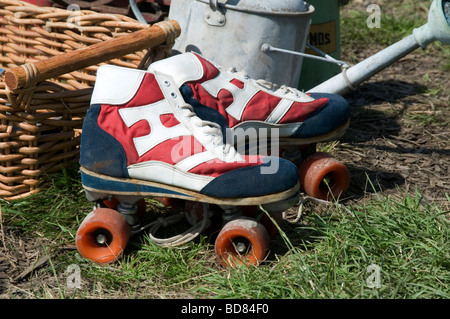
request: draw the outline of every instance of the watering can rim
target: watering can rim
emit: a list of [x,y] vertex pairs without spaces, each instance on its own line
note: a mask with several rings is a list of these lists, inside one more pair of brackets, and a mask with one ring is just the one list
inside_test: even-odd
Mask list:
[[[216,3],[220,8],[224,8],[229,10],[238,11],[246,13],[256,14],[277,15],[289,16],[293,16],[310,15],[315,10],[314,6],[302,0],[289,0],[293,4],[291,9],[288,4],[286,6],[286,1],[272,0],[265,0],[263,7],[259,5],[255,5],[255,2],[246,3],[245,0],[238,1],[237,5],[234,5],[226,3],[218,2],[218,0],[194,0],[206,4]],[[280,6],[281,3],[284,6]],[[273,5],[272,7],[269,5]]]

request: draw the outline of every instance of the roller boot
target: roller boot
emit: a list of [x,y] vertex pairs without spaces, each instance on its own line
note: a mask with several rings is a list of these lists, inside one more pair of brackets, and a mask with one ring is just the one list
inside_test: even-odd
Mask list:
[[231,145],[226,142],[225,134],[229,128],[226,122],[201,117],[202,110],[190,104],[183,95],[181,89],[184,82],[201,78],[204,72],[198,58],[192,55],[187,55],[198,67],[177,64],[160,64],[146,71],[104,65],[99,68],[90,106],[84,121],[80,152],[81,180],[88,199],[94,203],[94,209],[84,220],[77,231],[76,244],[79,252],[83,257],[99,263],[113,262],[122,255],[130,236],[145,229],[140,217],[146,210],[145,197],[175,198],[185,201],[192,209],[192,202],[201,203],[193,214],[187,215],[194,225],[200,226],[189,236],[168,241],[162,240],[159,244],[167,246],[182,244],[206,228],[213,214],[219,213],[223,228],[217,237],[215,248],[219,262],[225,266],[240,264],[256,264],[265,258],[270,238],[269,233],[260,215],[249,216],[242,208],[262,205],[270,212],[277,213],[297,204],[299,196],[299,181],[297,168],[289,161],[279,157],[241,154]]
[[[307,194],[314,197],[327,200],[336,199],[343,195],[349,186],[350,174],[346,166],[329,155],[316,152],[316,143],[335,139],[344,134],[349,124],[349,106],[345,99],[338,95],[321,93],[306,94],[295,89],[283,86],[279,88],[263,80],[255,80],[233,69],[224,69],[200,55],[193,53],[185,53],[151,64],[148,71],[154,73],[160,72],[175,74],[175,81],[185,101],[190,104],[201,119],[218,123],[223,127],[229,128],[229,137],[240,153],[255,154],[271,154],[287,158],[298,166],[302,190]],[[261,149],[261,145],[265,138],[265,147]]]

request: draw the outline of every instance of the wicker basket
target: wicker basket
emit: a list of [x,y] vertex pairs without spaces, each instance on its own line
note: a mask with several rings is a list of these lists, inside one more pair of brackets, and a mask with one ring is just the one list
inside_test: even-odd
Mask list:
[[[11,200],[27,196],[39,191],[39,186],[46,174],[60,169],[70,163],[78,160],[81,129],[85,113],[88,108],[98,64],[36,83],[32,78],[22,88],[12,91],[6,85],[4,77],[0,78],[0,198]],[[28,3],[12,0],[0,0],[0,68],[8,70],[21,65],[32,66],[34,62],[106,41],[150,27],[125,16],[113,14],[103,14],[83,10],[75,12],[51,7],[39,7]],[[136,68],[145,61],[151,50],[142,50],[106,62],[115,65]],[[163,47],[163,51],[158,58],[167,56],[167,47]],[[28,67],[31,74],[35,71]]]

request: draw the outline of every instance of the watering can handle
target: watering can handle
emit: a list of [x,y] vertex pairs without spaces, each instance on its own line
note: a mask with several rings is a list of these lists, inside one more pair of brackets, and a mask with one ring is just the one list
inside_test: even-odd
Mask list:
[[274,47],[267,43],[264,43],[261,47],[261,51],[264,52],[278,52],[290,54],[304,57],[322,61],[336,64],[340,66],[342,68],[347,68],[351,67],[345,62],[340,60],[335,59],[327,54],[321,51],[308,43],[306,45],[315,51],[322,56],[313,55],[302,52],[295,51]]
[[214,26],[220,26],[218,27],[224,26],[226,22],[226,18],[219,6],[219,4],[218,0],[196,0],[210,5],[205,9],[204,19],[207,24]]
[[209,5],[211,9],[211,10],[216,11],[219,9],[218,0],[209,0]]
[[[175,20],[171,20],[158,23],[130,34],[94,44],[85,48],[72,51],[33,63],[33,68],[37,71],[34,78],[37,83],[55,77],[94,65],[135,52],[159,45],[164,44],[168,35],[168,27],[161,23],[167,23],[172,25],[177,38],[180,34],[181,30],[179,24]],[[25,67],[19,66],[8,70],[5,74],[5,83],[12,91],[23,87],[28,82],[29,74]]]

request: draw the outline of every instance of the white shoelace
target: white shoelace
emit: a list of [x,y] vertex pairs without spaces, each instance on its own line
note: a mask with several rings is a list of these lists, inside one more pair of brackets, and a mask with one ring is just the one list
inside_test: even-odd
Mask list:
[[229,144],[224,142],[222,131],[222,128],[216,123],[200,119],[194,111],[192,106],[186,103],[178,107],[182,112],[187,121],[191,122],[197,129],[201,130],[204,136],[210,137],[210,143],[217,151],[218,147],[223,154],[225,159],[233,159],[237,154],[237,150]]
[[256,84],[267,90],[271,91],[275,94],[282,95],[292,94],[296,98],[301,98],[307,100],[313,99],[305,93],[297,89],[283,85],[278,88],[278,85],[269,81],[262,79],[253,80],[247,75],[245,71],[241,70],[242,71],[237,71],[235,67],[232,67],[226,70],[232,74],[236,74],[246,81],[252,81]]

